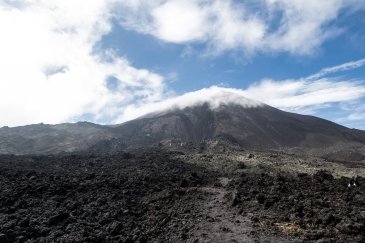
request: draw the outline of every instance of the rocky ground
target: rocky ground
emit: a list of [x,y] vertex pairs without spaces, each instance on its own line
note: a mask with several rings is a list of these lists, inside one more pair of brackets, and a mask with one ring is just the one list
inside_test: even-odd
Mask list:
[[[242,173],[239,179],[236,180],[232,187],[237,188],[232,205],[240,209],[241,213],[248,216],[254,224],[263,231],[278,232],[284,234],[291,235],[298,240],[311,241],[340,242],[365,242],[365,203],[364,198],[365,186],[360,186],[347,188],[348,179],[344,178],[338,179],[334,179],[332,175],[325,171],[320,171],[313,175],[303,174],[299,174],[295,176],[282,174],[272,176],[265,173],[258,174]],[[359,183],[363,185],[365,181],[362,177]]]
[[[282,154],[223,151],[216,153],[198,150],[194,152],[169,152],[161,150],[155,150],[133,153],[123,153],[110,156],[92,155],[36,156],[0,156],[0,242],[304,242],[365,242],[365,179],[361,177],[357,187],[347,188],[348,176],[355,174],[363,175],[364,169],[362,164],[351,165],[316,163],[314,159],[302,158]],[[291,159],[299,166],[289,167]]]

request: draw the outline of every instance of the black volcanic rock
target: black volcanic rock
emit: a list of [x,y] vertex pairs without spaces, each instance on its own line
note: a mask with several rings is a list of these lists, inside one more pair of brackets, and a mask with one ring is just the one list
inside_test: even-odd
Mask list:
[[[25,156],[0,156],[0,242],[182,242],[176,240],[186,226],[192,227],[199,219],[200,208],[197,202],[205,195],[197,191],[188,191],[188,187],[202,187],[214,180],[218,173],[174,159],[168,154],[159,151],[126,157],[121,155],[101,157],[83,156],[39,156],[37,161]],[[186,187],[180,186],[182,180],[186,182]],[[37,177],[30,182],[29,175]],[[173,227],[176,223],[180,227]]]
[[161,242],[365,242],[365,216],[364,212],[365,190],[365,177],[359,177],[357,187],[348,187],[349,177],[336,178],[326,171],[319,171],[315,174],[275,172],[274,168],[267,167],[265,173],[257,166],[238,171],[231,166],[231,172],[222,170],[227,161],[222,161],[221,166],[215,169],[210,166],[196,165],[176,157],[174,152],[154,150],[127,156],[119,154],[102,156],[86,155],[19,156],[0,155],[0,242]]

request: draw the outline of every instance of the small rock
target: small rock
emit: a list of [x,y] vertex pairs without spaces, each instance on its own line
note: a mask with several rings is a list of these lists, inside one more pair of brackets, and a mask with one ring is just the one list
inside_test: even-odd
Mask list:
[[258,195],[257,193],[256,200],[261,204],[263,204],[264,203],[266,199],[264,194],[260,193]]
[[0,242],[10,242],[8,239],[7,235],[2,233],[0,233]]
[[65,212],[64,212],[50,218],[49,221],[49,225],[51,225],[51,226],[60,224],[61,222],[65,220],[70,216],[69,213]]

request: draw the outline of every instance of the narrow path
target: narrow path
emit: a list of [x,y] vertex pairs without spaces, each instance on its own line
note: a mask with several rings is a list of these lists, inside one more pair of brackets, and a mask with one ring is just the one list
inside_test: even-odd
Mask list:
[[240,214],[230,205],[231,200],[227,199],[227,195],[233,192],[227,188],[230,178],[224,177],[218,178],[220,186],[210,186],[199,188],[206,195],[202,201],[200,207],[204,216],[202,220],[195,225],[194,232],[187,242],[196,243],[200,243],[217,242],[221,243],[232,242],[243,242],[247,243],[254,242],[290,242],[287,238],[274,235],[268,235],[260,233],[257,228],[253,228],[249,219]]
[[229,191],[227,191],[226,187],[229,182],[229,179],[225,177],[218,178],[222,187],[207,186],[200,189],[207,195],[206,200],[203,201],[201,206],[206,219],[204,219],[196,225],[194,235],[189,242],[199,242],[203,243],[206,242],[255,242],[250,235],[252,229],[246,219],[241,215],[234,211],[234,209],[227,205],[227,200],[225,197]]

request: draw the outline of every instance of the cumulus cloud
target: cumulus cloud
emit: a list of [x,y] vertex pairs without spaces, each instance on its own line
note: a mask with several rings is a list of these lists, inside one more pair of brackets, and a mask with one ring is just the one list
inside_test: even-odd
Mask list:
[[266,45],[275,50],[283,50],[291,53],[306,54],[310,53],[321,45],[324,41],[332,36],[337,34],[339,30],[333,27],[327,26],[330,22],[336,19],[339,14],[341,9],[345,8],[349,4],[342,0],[324,0],[320,1],[312,0],[298,0],[294,1],[288,0],[266,0],[267,6],[269,10],[274,16],[278,13],[281,13],[283,17],[279,20],[281,21],[279,27],[275,29],[271,33],[267,35],[267,41]]
[[196,1],[188,0],[178,0],[174,1],[169,1],[151,10],[151,16],[154,20],[157,35],[160,39],[167,40],[178,43],[204,39],[207,33],[205,27],[208,23],[207,18],[209,17],[208,13],[204,8],[204,6],[200,7]]
[[202,0],[158,0],[154,1],[128,1],[122,3],[121,8],[122,14],[119,22],[126,28],[154,36],[162,41],[179,44],[198,43],[205,43],[210,54],[216,55],[226,51],[239,49],[249,54],[259,51],[263,52],[282,51],[294,54],[304,55],[313,53],[326,40],[341,33],[343,29],[333,23],[342,11],[356,11],[363,8],[359,0],[295,0],[259,0],[255,2],[248,1],[242,3],[232,0],[214,0],[210,1]]
[[[95,0],[86,2],[75,1],[37,0],[35,1],[0,1],[0,29],[1,33],[0,44],[0,126],[5,125],[11,126],[42,122],[49,123],[56,123],[73,120],[88,114],[91,120],[97,121],[115,117],[119,111],[121,106],[139,100],[145,102],[151,102],[160,99],[165,89],[163,77],[151,71],[135,68],[124,58],[116,55],[111,51],[98,51],[94,49],[95,44],[107,33],[111,31],[111,22],[116,1]],[[114,79],[116,83],[114,89],[109,89],[107,83],[110,78]]]
[[154,4],[143,2],[136,3],[131,9],[130,4],[122,4],[120,23],[126,28],[140,32],[150,34],[163,41],[180,44],[193,43],[207,43],[212,51],[217,52],[223,51],[231,48],[242,47],[246,49],[253,49],[260,44],[261,40],[265,31],[265,26],[259,18],[248,14],[242,6],[237,6],[231,1],[224,1],[216,0],[212,1],[198,0],[171,0],[167,1],[154,1]]

